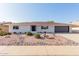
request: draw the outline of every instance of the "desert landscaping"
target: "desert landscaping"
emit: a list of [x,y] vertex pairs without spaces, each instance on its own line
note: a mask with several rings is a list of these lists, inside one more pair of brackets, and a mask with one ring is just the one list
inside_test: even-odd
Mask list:
[[[62,34],[55,34],[56,37],[54,39],[53,34],[47,34],[51,36],[49,37],[53,37],[53,39],[49,38],[50,39],[42,38],[43,39],[38,38],[38,39],[34,37],[36,36],[29,36],[25,34],[19,34],[21,35],[17,34],[19,35],[15,34],[8,35],[2,36],[0,36],[0,46],[1,44],[0,49],[0,55],[46,55],[44,56],[49,55],[49,56],[52,55],[77,55],[75,56],[79,55],[79,41],[78,37],[79,39],[79,34],[69,34],[66,33]],[[43,35],[42,33],[41,37]]]
[[[57,46],[68,46],[66,45],[71,46],[78,46],[79,44],[79,42],[77,42],[73,40],[72,40],[60,35],[46,34],[46,37],[44,37],[44,34],[37,34],[39,33],[35,34],[31,33],[23,34],[13,34],[7,33],[9,34],[5,35],[4,34],[0,36],[0,45],[3,46],[42,46],[46,45]],[[1,34],[2,34],[2,33],[1,32]]]

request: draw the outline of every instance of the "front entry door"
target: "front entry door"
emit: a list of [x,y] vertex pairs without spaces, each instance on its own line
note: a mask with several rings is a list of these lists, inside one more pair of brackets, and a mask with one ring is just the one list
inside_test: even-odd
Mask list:
[[36,31],[36,26],[32,25],[34,26],[31,26],[31,30],[34,31]]

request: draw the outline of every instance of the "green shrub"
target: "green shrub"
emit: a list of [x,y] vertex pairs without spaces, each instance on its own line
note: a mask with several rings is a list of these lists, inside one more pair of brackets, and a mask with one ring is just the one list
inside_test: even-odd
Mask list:
[[40,34],[36,33],[35,36],[35,38],[39,38],[37,39],[41,38]]
[[0,32],[0,36],[8,35],[7,34],[7,33],[2,31]]
[[11,33],[7,33],[7,35],[11,35]]
[[30,32],[27,32],[28,37],[29,36],[32,36],[34,34]]
[[11,35],[11,33],[3,32],[5,31],[0,31],[0,36]]

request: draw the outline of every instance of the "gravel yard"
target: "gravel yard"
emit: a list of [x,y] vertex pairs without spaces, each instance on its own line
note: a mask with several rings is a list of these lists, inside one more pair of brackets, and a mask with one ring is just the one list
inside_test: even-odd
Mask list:
[[[1,47],[2,45],[6,46],[4,45],[9,46],[26,46],[24,45],[29,46],[35,46],[33,45],[37,46],[48,45],[52,45],[59,46],[64,45],[62,46],[67,45],[74,46],[79,45],[79,43],[76,42],[72,40],[66,38],[62,36],[56,35],[55,38],[51,39],[44,38],[38,39],[37,40],[34,36],[20,35],[7,35],[5,36],[0,36],[0,43]],[[49,36],[53,36],[51,33]]]

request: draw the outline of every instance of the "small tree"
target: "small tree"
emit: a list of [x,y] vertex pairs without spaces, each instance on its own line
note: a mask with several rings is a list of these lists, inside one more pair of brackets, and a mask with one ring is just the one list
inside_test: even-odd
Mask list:
[[55,21],[51,20],[47,22],[52,22],[55,23],[53,22]]

